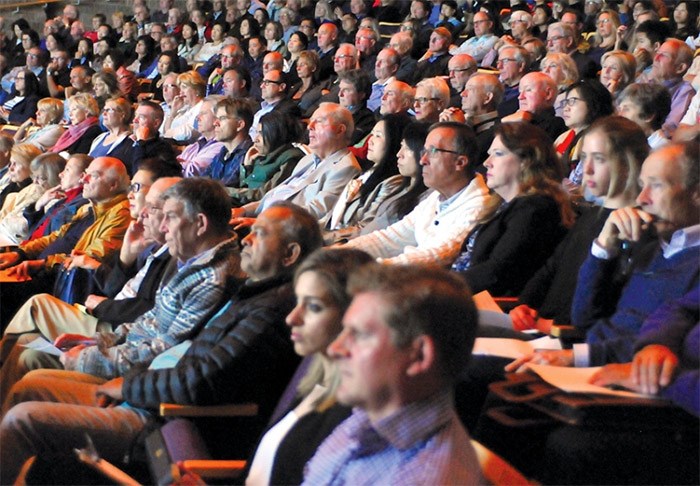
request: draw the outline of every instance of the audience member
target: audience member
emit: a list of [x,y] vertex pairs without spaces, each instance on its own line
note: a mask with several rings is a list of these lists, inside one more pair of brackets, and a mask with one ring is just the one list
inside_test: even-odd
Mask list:
[[[402,483],[421,483],[425,482],[475,484],[482,482],[481,472],[469,439],[453,408],[453,384],[469,356],[477,325],[476,312],[467,287],[441,270],[421,267],[372,265],[351,276],[349,286],[353,299],[343,319],[343,331],[329,347],[329,353],[341,371],[341,380],[336,393],[339,403],[354,407],[352,415],[338,426],[320,446],[305,468],[304,484],[351,482],[384,483],[394,481]],[[361,441],[368,433],[374,437],[374,447],[360,457],[356,453]]]
[[[259,404],[260,412],[251,437],[237,436],[236,451],[245,455],[292,374],[296,361],[284,318],[294,306],[290,277],[297,265],[311,252],[321,245],[318,225],[306,212],[293,205],[274,205],[261,214],[253,231],[243,242],[241,265],[249,277],[216,315],[205,320],[206,324],[180,356],[176,364],[154,366],[149,369],[136,368],[125,376],[105,382],[82,374],[44,370],[32,373],[16,385],[6,399],[7,410],[0,428],[0,438],[17,444],[14,449],[2,448],[2,482],[12,481],[22,464],[29,456],[60,447],[76,447],[83,444],[86,421],[96,446],[107,460],[118,460],[131,450],[134,441],[143,430],[153,424],[152,412],[163,402],[204,405],[237,402],[253,402]],[[23,421],[30,408],[29,415],[41,420],[33,420],[33,426],[38,435],[14,442],[15,427]],[[95,396],[119,405],[107,408],[95,406]],[[58,435],[46,432],[56,426],[58,416],[62,432]],[[198,199],[208,204],[213,199],[210,191]],[[47,379],[54,384],[47,389],[44,385]],[[51,444],[38,437],[59,441]],[[221,214],[223,224],[229,218]],[[49,389],[53,397],[44,394]],[[197,183],[194,178],[186,184]]]
[[480,217],[485,217],[484,208],[489,200],[488,189],[480,175],[475,175],[472,162],[476,157],[476,144],[471,129],[462,124],[447,122],[435,124],[428,135],[420,161],[423,168],[423,179],[426,186],[434,191],[412,211],[399,221],[386,228],[355,238],[348,243],[349,247],[362,249],[381,261],[388,263],[416,263],[450,265],[457,256],[461,243]]

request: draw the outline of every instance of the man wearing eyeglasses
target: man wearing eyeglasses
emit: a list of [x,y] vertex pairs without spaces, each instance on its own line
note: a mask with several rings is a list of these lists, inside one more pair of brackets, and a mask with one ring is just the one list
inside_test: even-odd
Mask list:
[[262,116],[272,111],[282,112],[296,121],[301,119],[301,110],[297,104],[291,100],[287,98],[288,88],[289,87],[284,74],[281,70],[274,69],[265,73],[260,83],[260,87],[262,96],[261,108],[255,113],[252,124],[249,128],[249,134],[252,140],[257,134],[257,127]]
[[383,263],[394,264],[424,264],[445,266],[451,264],[458,254],[460,246],[477,221],[490,198],[488,188],[480,175],[474,173],[473,164],[477,157],[477,144],[472,130],[464,124],[452,122],[442,122],[433,126],[427,137],[420,161],[425,185],[434,191],[410,213],[398,222],[388,227],[351,240],[346,246],[365,251]]
[[[171,275],[175,269],[160,228],[163,219],[161,194],[181,179],[169,176],[175,172],[151,163],[149,169],[141,168],[135,175],[128,194],[139,203],[131,206],[131,214],[134,219],[127,230],[118,258],[101,264],[96,270],[95,277],[100,289],[108,296],[89,295],[82,310],[48,294],[35,295],[20,308],[6,329],[0,345],[0,360],[7,366],[15,366],[25,361],[42,360],[40,355],[31,357],[32,351],[25,354],[15,343],[19,340],[25,342],[35,338],[37,332],[52,341],[65,332],[90,336],[97,331],[109,330],[124,322],[131,322],[153,307],[157,290],[163,280]],[[32,333],[31,337],[20,337],[25,333]]]
[[576,32],[572,26],[562,21],[550,24],[548,28],[547,41],[547,49],[548,53],[562,53],[570,55],[576,64],[578,69],[580,78],[585,79],[595,78],[599,68],[595,61],[577,49]]
[[416,121],[430,123],[434,123],[438,121],[440,113],[447,107],[450,99],[449,86],[442,77],[434,77],[421,80],[416,86],[413,108]]
[[475,13],[473,18],[474,32],[474,36],[468,39],[458,47],[450,51],[451,55],[464,54],[468,54],[478,62],[481,62],[484,58],[493,48],[499,39],[493,32],[494,24],[488,13],[481,11]]
[[504,84],[504,94],[503,99],[498,108],[498,113],[502,118],[518,111],[519,82],[526,73],[529,65],[529,53],[525,48],[513,45],[507,45],[499,48],[497,66],[499,70],[499,80]]
[[450,88],[450,98],[449,107],[461,107],[461,94],[469,78],[477,72],[477,65],[474,58],[467,54],[456,54],[448,61],[448,68]]

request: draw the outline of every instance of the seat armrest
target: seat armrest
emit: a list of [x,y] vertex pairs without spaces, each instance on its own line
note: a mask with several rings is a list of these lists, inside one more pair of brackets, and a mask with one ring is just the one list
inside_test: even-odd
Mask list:
[[246,461],[242,460],[186,460],[181,463],[183,469],[188,472],[197,474],[204,479],[232,479],[240,476],[246,466]]
[[160,416],[165,417],[252,417],[258,414],[259,408],[256,403],[231,404],[208,406],[182,405],[167,403],[161,403],[160,408]]

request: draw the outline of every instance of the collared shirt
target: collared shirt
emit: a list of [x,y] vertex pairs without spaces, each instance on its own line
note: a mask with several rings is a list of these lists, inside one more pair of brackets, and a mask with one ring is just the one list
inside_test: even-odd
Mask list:
[[304,157],[297,164],[291,176],[264,196],[258,208],[258,214],[275,202],[287,200],[306,208],[314,215],[320,219],[326,215],[333,207],[346,184],[360,172],[360,168],[355,158],[345,147],[321,159],[317,154],[311,154]]
[[211,162],[202,175],[203,176],[221,181],[225,186],[232,187],[238,187],[240,179],[240,167],[247,151],[252,145],[252,140],[246,136],[246,139],[236,146],[233,151],[229,152],[225,146],[222,147],[219,153]]
[[351,484],[355,485],[396,484],[480,484],[484,483],[476,456],[468,437],[453,408],[451,394],[444,392],[422,401],[409,404],[390,416],[373,424],[364,410],[355,409],[351,417],[341,423],[321,445],[306,467],[304,485],[336,485]]
[[[663,257],[669,259],[684,250],[700,246],[700,225],[695,225],[677,230],[673,233],[669,242],[667,242],[662,239],[660,241]],[[585,367],[590,366],[590,346],[586,343],[581,343],[573,345],[574,357],[574,366],[579,367]],[[613,259],[617,254],[617,251],[609,251],[602,247],[594,239],[591,250],[591,253],[594,257],[605,260]]]
[[259,123],[261,118],[266,114],[272,111],[278,103],[282,101],[281,97],[280,99],[276,101],[271,103],[264,100],[261,103],[261,108],[254,115],[253,121],[249,130],[249,135],[251,139],[254,139],[257,134],[257,127]]
[[450,54],[454,55],[463,54],[467,54],[474,58],[477,62],[481,62],[486,55],[494,46],[498,42],[499,38],[491,33],[490,33],[468,39],[458,47],[450,50]]
[[382,83],[378,80],[372,84],[372,90],[369,98],[367,102],[367,107],[372,111],[376,111],[380,108],[383,95],[385,89],[388,84],[396,79],[395,76],[392,76]]
[[188,145],[178,157],[178,159],[183,167],[183,177],[194,177],[202,175],[212,162],[215,157],[220,153],[223,147],[223,143],[213,138],[208,141],[203,135],[195,143]]
[[667,136],[671,136],[677,127],[689,107],[693,97],[695,95],[695,91],[691,84],[681,78],[681,79],[665,81],[661,84],[666,87],[671,95],[671,110],[663,125],[663,129]]

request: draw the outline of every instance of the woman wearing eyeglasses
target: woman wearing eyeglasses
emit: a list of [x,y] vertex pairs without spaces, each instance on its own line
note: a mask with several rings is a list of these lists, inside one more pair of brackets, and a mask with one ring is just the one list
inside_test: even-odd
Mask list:
[[561,186],[562,170],[549,138],[543,130],[526,122],[503,123],[496,128],[495,137],[489,151],[489,157],[485,162],[487,186],[500,197],[493,198],[490,207],[484,208],[482,220],[465,239],[460,254],[452,266],[467,282],[474,293],[486,290],[497,296],[517,296],[528,280],[548,258],[574,222],[575,217],[567,195]]
[[596,32],[593,41],[594,47],[589,51],[588,56],[594,59],[599,66],[601,58],[605,53],[615,50],[617,39],[617,30],[620,25],[619,16],[614,10],[604,9],[598,13],[596,20]]
[[19,72],[15,80],[13,95],[9,100],[4,103],[0,109],[0,115],[7,123],[15,125],[21,125],[35,114],[37,109],[37,104],[40,98],[39,93],[39,82],[37,78],[30,70],[27,69]]
[[613,106],[611,94],[602,84],[594,80],[588,80],[575,83],[569,87],[565,94],[563,105],[562,116],[566,125],[569,129],[557,138],[554,144],[557,153],[560,157],[565,169],[570,172],[567,184],[570,190],[575,193],[581,185],[583,176],[582,166],[579,162],[582,139],[587,129],[596,119],[613,114]]
[[132,111],[131,104],[124,98],[112,98],[106,102],[102,111],[103,119],[103,123],[107,131],[95,138],[88,154],[94,158],[108,156],[117,158],[123,161],[126,166],[130,176],[135,172],[133,141],[130,137],[131,133],[130,125],[132,117]]

